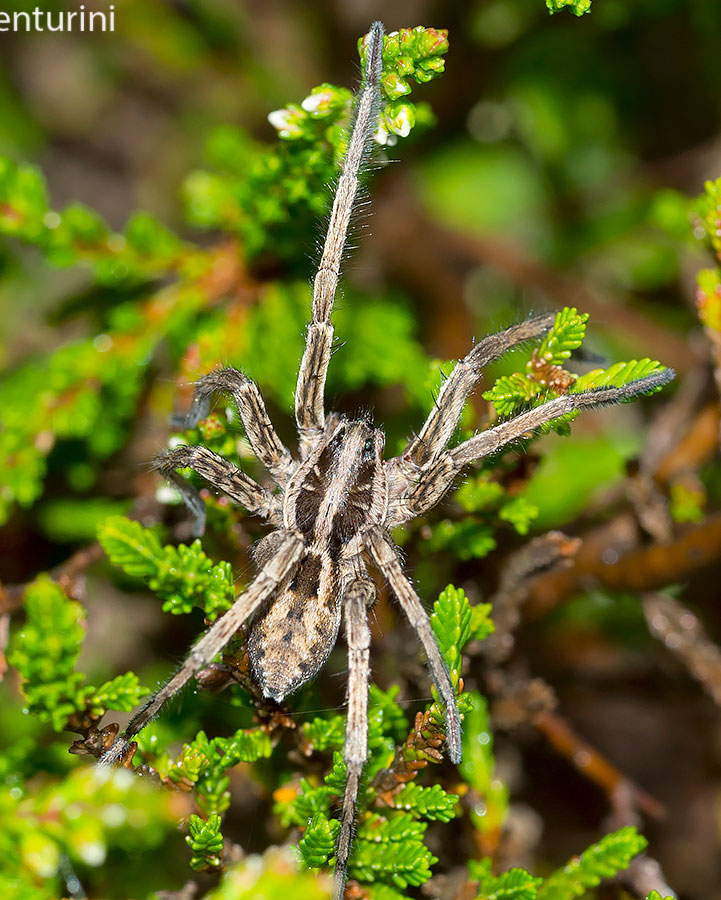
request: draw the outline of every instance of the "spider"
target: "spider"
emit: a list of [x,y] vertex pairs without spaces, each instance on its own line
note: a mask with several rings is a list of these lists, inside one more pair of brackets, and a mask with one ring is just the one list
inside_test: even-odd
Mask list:
[[178,446],[156,459],[155,466],[177,486],[195,518],[194,531],[202,535],[205,509],[199,494],[176,471],[188,467],[217,489],[275,528],[255,548],[259,572],[247,589],[194,646],[177,672],[138,712],[101,760],[108,765],[122,760],[132,740],[191,678],[208,666],[245,624],[252,677],[264,696],[279,702],[314,676],[327,660],[343,623],[348,649],[348,710],[344,754],[347,771],[336,857],[336,899],[343,895],[352,838],[360,780],[367,755],[370,654],[369,613],[376,599],[376,587],[368,572],[369,563],[388,582],[426,654],[432,680],[445,707],[447,751],[452,763],[461,761],[461,721],[449,675],[422,602],[403,569],[389,530],[429,511],[446,495],[467,465],[497,452],[536,428],[571,411],[613,403],[656,388],[674,377],[668,368],[621,387],[605,387],[555,398],[448,448],[467,399],[477,385],[484,367],[513,347],[544,335],[554,323],[554,314],[536,316],[477,342],[446,379],[428,418],[400,455],[384,461],[384,434],[368,417],[352,418],[325,410],[324,390],[334,335],[331,316],[349,224],[359,186],[359,175],[367,159],[378,122],[384,29],[377,21],[367,34],[364,78],[356,100],[354,118],[313,289],[312,311],[295,391],[295,415],[300,447],[295,456],[283,445],[271,423],[258,387],[244,374],[231,368],[216,370],[198,381],[189,414],[179,424],[192,428],[207,415],[213,394],[230,394],[236,403],[250,446],[279,489],[274,493],[204,446]]

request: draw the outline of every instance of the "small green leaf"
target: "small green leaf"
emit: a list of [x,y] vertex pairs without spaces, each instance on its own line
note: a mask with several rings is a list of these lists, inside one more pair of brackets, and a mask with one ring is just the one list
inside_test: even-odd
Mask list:
[[318,868],[324,865],[335,852],[335,846],[340,826],[340,822],[334,819],[328,819],[323,813],[317,812],[307,824],[304,836],[299,843],[299,848],[304,862],[310,868]]
[[456,816],[457,795],[446,793],[438,783],[428,787],[421,786],[413,782],[408,782],[394,797],[394,808],[411,812],[415,816],[419,816],[427,819],[447,822]]
[[190,834],[185,838],[192,851],[190,866],[194,871],[201,871],[218,868],[222,865],[221,857],[224,839],[220,829],[222,820],[219,814],[210,815],[206,821],[193,813],[188,821]]
[[585,894],[588,889],[599,884],[602,879],[615,877],[618,873],[626,869],[633,858],[645,849],[647,842],[633,827],[627,826],[605,836],[597,843],[590,846],[579,857],[575,857],[564,867],[554,872],[545,880],[538,893],[538,900],[572,900]]

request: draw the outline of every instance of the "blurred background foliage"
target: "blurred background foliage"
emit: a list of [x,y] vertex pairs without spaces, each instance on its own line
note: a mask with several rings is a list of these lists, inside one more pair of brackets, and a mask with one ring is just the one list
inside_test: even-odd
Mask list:
[[[30,897],[249,896],[327,896],[328,883],[296,872],[295,858],[276,846],[303,833],[301,777],[318,793],[331,763],[345,668],[343,647],[279,725],[255,720],[248,694],[188,694],[143,736],[139,755],[161,773],[178,757],[182,779],[203,772],[208,791],[152,790],[121,772],[96,785],[87,758],[66,753],[73,736],[52,734],[88,702],[87,718],[70,723],[83,740],[137,702],[142,686],[163,679],[199,630],[231,588],[246,581],[258,525],[211,496],[207,536],[183,555],[183,572],[218,573],[211,599],[169,580],[174,544],[191,541],[189,517],[149,471],[148,461],[168,443],[170,412],[187,409],[191,381],[220,362],[238,365],[259,382],[281,435],[291,441],[291,404],[322,214],[344,137],[334,120],[357,76],[356,39],[380,16],[389,30],[421,23],[450,31],[446,72],[388,111],[388,132],[416,123],[409,136],[377,152],[370,213],[360,216],[334,324],[345,345],[334,355],[329,392],[343,412],[373,406],[394,451],[427,411],[446,361],[464,354],[472,340],[535,311],[573,306],[590,315],[581,373],[626,358],[659,360],[680,374],[675,388],[638,403],[579,417],[570,439],[553,433],[475,472],[450,501],[403,538],[410,568],[429,605],[448,581],[462,587],[473,604],[491,601],[497,633],[468,644],[462,674],[475,698],[466,729],[479,737],[475,771],[436,765],[424,784],[460,798],[452,822],[429,821],[423,853],[439,860],[433,881],[402,889],[407,897],[536,896],[531,882],[499,884],[479,860],[492,860],[495,876],[518,865],[544,876],[612,830],[638,825],[651,843],[622,883],[636,897],[655,889],[701,900],[721,898],[720,615],[716,601],[721,543],[718,386],[721,382],[720,189],[703,183],[721,176],[721,14],[717,0],[491,0],[304,3],[287,0],[119,0],[114,34],[0,34],[0,514],[0,645],[13,618],[9,661],[28,678],[24,697],[17,672],[0,657],[0,767],[4,896]],[[424,709],[428,690],[419,652],[385,596],[373,622],[374,681],[394,698],[373,700],[387,714],[386,752]],[[247,448],[222,408],[190,435],[252,469]],[[154,569],[138,571],[107,538],[128,535],[124,514],[141,522]],[[199,735],[231,741],[239,763],[225,772]],[[340,86],[306,117],[293,107],[326,82]],[[493,367],[481,390],[527,365],[521,352]],[[468,430],[494,414],[479,390],[463,421]],[[223,838],[191,815],[224,813]],[[330,834],[327,820],[314,819],[313,853]],[[229,867],[225,878],[190,871],[194,869]],[[294,732],[301,721],[318,756]],[[72,5],[48,0],[43,9],[68,10]]]

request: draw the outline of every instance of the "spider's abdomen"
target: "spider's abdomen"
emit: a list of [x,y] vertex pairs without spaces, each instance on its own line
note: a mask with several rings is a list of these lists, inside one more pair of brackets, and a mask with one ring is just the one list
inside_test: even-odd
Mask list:
[[295,576],[280,587],[268,606],[258,614],[251,625],[247,645],[254,679],[265,695],[279,702],[314,676],[326,661],[337,639],[341,615],[341,599],[337,574],[337,564],[329,558],[310,552],[300,564]]

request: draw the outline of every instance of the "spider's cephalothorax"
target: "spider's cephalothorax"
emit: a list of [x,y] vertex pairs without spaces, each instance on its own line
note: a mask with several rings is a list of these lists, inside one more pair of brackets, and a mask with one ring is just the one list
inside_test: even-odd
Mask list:
[[[387,503],[387,477],[381,461],[385,435],[367,422],[333,418],[330,429],[289,480],[283,502],[284,528],[302,533],[307,549],[295,572],[286,576],[272,597],[256,615],[251,623],[247,644],[254,678],[266,696],[279,701],[314,676],[326,660],[336,642],[341,620],[343,588],[362,570],[363,533],[368,525],[383,525]],[[279,532],[273,532],[259,548],[256,555],[261,559],[279,539]]]
[[196,534],[203,534],[204,506],[199,494],[176,470],[188,467],[221,492],[275,528],[257,547],[258,574],[229,610],[197,642],[176,674],[141,708],[101,761],[112,765],[127,755],[131,741],[174,695],[217,656],[244,625],[248,626],[248,648],[254,679],[267,697],[280,700],[312,677],[328,658],[342,622],[348,647],[348,712],[344,754],[347,772],[336,858],[337,898],[343,894],[360,778],[367,755],[370,634],[367,617],[377,592],[367,569],[368,562],[387,582],[420,641],[445,712],[448,753],[454,763],[461,759],[461,724],[452,684],[422,603],[403,569],[388,530],[428,511],[440,501],[467,465],[499,450],[542,425],[575,410],[612,403],[654,389],[674,377],[668,368],[620,387],[605,387],[555,398],[449,448],[466,401],[479,382],[484,367],[516,345],[543,336],[553,324],[553,314],[535,317],[477,342],[444,382],[427,421],[398,457],[383,461],[384,434],[365,420],[350,420],[325,411],[324,392],[333,339],[332,311],[348,229],[356,198],[359,174],[377,128],[384,34],[381,23],[373,24],[366,39],[364,81],[356,101],[354,119],[313,290],[312,313],[295,391],[295,418],[300,442],[295,456],[281,442],[270,421],[258,387],[240,371],[221,368],[198,382],[191,411],[179,424],[192,428],[207,414],[211,395],[224,392],[234,397],[250,447],[279,489],[271,491],[204,446],[178,446],[155,461],[157,468],[177,486],[195,518]]

